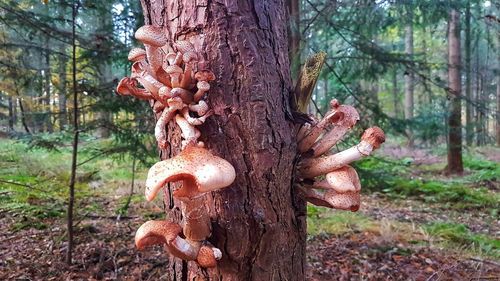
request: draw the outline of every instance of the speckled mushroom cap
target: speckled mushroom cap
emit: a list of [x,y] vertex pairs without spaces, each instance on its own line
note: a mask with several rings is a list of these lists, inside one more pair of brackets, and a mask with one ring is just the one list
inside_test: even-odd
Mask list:
[[220,189],[229,186],[234,180],[236,175],[234,167],[227,161],[219,157],[214,155],[204,148],[193,146],[189,146],[178,155],[172,158],[157,163],[150,168],[146,183],[146,189],[145,194],[148,201],[153,200],[158,192],[166,183],[176,181],[184,181],[182,187],[174,191],[174,196],[181,198],[183,197],[192,198],[204,193]]
[[151,220],[141,225],[139,229],[136,232],[135,239],[135,243],[136,247],[140,250],[150,246],[158,244],[169,243],[175,239],[182,231],[182,228],[178,224],[171,222],[167,221]]
[[185,240],[179,236],[182,232],[182,228],[178,224],[168,221],[152,220],[145,223],[136,231],[135,240],[136,247],[140,250],[146,247],[159,244],[165,244],[168,251],[174,256],[184,260],[194,260],[198,257],[199,246],[194,246],[190,244]]
[[134,62],[144,59],[146,56],[146,52],[144,49],[140,48],[134,48],[130,50],[128,56],[128,60]]
[[213,72],[208,70],[202,70],[195,73],[195,79],[201,81],[211,81],[215,80],[215,76]]
[[140,41],[144,44],[150,45],[156,47],[161,47],[167,44],[168,40],[163,31],[162,28],[151,25],[144,25],[137,30],[135,34],[135,38]]
[[299,189],[306,200],[314,205],[343,210],[358,211],[360,204],[360,196],[359,192],[354,192],[338,193],[333,190],[321,191],[316,190],[311,188],[301,188]]
[[365,130],[361,138],[362,140],[367,142],[374,147],[372,148],[376,149],[379,148],[382,143],[385,142],[385,135],[383,131],[383,130],[378,127],[374,126]]
[[359,192],[361,188],[359,177],[355,169],[350,166],[345,166],[341,168],[331,172],[326,175],[326,180],[332,189],[339,193],[352,192]]

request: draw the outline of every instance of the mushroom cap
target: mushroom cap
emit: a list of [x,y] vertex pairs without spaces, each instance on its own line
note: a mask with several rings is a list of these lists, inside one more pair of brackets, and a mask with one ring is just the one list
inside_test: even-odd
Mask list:
[[356,171],[353,167],[347,165],[341,168],[328,173],[326,176],[326,180],[330,187],[334,190],[339,193],[352,192],[359,192],[361,188],[359,177]]
[[375,126],[365,130],[361,138],[362,140],[367,142],[371,144],[374,149],[378,149],[379,148],[381,144],[385,142],[385,135],[383,131],[383,130],[376,126]]
[[158,244],[169,243],[175,239],[182,231],[182,228],[178,224],[168,221],[152,220],[146,222],[140,226],[135,235],[135,245],[140,251],[146,247]]
[[355,192],[337,193],[331,189],[330,191],[326,191],[325,196],[326,201],[330,204],[332,208],[336,209],[345,210],[349,210],[353,212],[359,210],[360,204],[360,192]]
[[193,94],[189,91],[183,88],[177,87],[173,88],[172,88],[170,92],[172,97],[179,97],[183,100],[185,104],[189,104],[191,103],[193,98]]
[[216,266],[217,264],[217,260],[220,260],[222,257],[222,252],[217,248],[211,246],[203,245],[200,249],[198,254],[197,261],[200,266],[206,268],[211,268]]
[[135,38],[145,44],[157,47],[160,47],[165,45],[169,42],[163,31],[161,27],[159,27],[151,25],[145,25],[141,27],[135,32]]
[[125,96],[130,95],[132,94],[129,87],[130,87],[131,80],[129,77],[125,77],[121,79],[117,86],[116,91],[119,94]]
[[157,163],[150,168],[146,182],[146,189],[145,194],[148,201],[153,200],[160,189],[168,182],[184,180],[182,187],[174,191],[174,196],[192,198],[204,193],[217,190],[228,186],[233,183],[236,176],[234,167],[227,161],[219,157],[214,155],[204,148],[193,146],[189,146],[178,155],[172,158]]
[[352,128],[360,119],[359,113],[357,111],[354,107],[347,105],[342,105],[337,108],[336,114],[340,114],[340,119],[334,124],[337,126]]
[[198,81],[196,85],[199,90],[208,91],[210,88],[210,84],[206,81]]
[[134,62],[144,59],[146,56],[146,52],[144,49],[140,48],[134,48],[130,50],[128,56],[128,60]]
[[306,200],[314,205],[343,210],[358,211],[360,204],[360,192],[354,192],[338,193],[333,190],[328,190],[324,192],[315,189],[309,188],[301,188],[299,189],[304,196]]
[[183,69],[180,66],[176,65],[170,65],[164,68],[165,72],[169,74],[178,73],[180,74],[183,73]]
[[203,81],[211,81],[215,80],[215,76],[213,72],[209,70],[203,70],[196,72],[195,77],[196,80]]

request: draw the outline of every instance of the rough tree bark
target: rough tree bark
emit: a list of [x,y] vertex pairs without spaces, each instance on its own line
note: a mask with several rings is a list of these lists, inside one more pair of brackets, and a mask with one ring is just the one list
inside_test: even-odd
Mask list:
[[[414,115],[413,113],[414,107],[414,74],[413,70],[408,68],[407,70],[406,68],[404,89],[405,94],[404,109],[405,119],[409,120],[413,119]],[[405,28],[405,53],[412,59],[414,51],[413,40],[413,12],[412,7],[408,7],[407,16],[407,22]],[[407,131],[408,139],[408,146],[412,147],[414,145],[413,134],[409,128]]]
[[449,94],[450,100],[448,122],[449,129],[448,136],[448,172],[455,174],[463,172],[462,153],[461,113],[461,84],[460,63],[461,65],[460,44],[459,14],[456,9],[452,9],[449,16],[448,29],[448,66]]
[[[141,0],[146,24],[162,26],[171,40],[195,36],[203,39],[204,56],[217,77],[209,91],[208,100],[215,113],[201,128],[203,141],[210,150],[232,163],[237,172],[236,180],[231,186],[220,192],[213,193],[206,202],[212,219],[213,232],[210,241],[224,253],[216,269],[202,270],[193,262],[186,263],[173,258],[168,266],[168,279],[174,280],[304,280],[306,227],[305,222],[305,202],[296,198],[293,189],[294,160],[296,156],[294,126],[289,113],[289,101],[291,86],[287,31],[286,1],[243,0],[239,1]],[[170,149],[161,151],[160,155],[163,160],[178,153],[180,144],[180,134],[170,123],[169,130]],[[165,201],[167,218],[176,221],[180,220],[180,210],[176,202],[170,202],[169,190],[165,188]]]

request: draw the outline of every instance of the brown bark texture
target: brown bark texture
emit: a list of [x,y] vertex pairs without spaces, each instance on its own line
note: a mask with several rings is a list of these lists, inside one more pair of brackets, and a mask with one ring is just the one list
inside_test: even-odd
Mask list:
[[459,17],[457,10],[453,9],[450,13],[448,31],[448,67],[449,93],[450,100],[448,122],[449,129],[448,136],[448,172],[455,174],[463,172],[462,151],[461,114],[461,77],[460,73],[461,59]]
[[[171,41],[195,37],[202,40],[201,53],[216,76],[208,95],[208,102],[215,113],[200,128],[202,135],[201,139],[208,149],[227,160],[235,167],[237,175],[235,182],[227,188],[206,197],[206,205],[212,221],[212,235],[208,240],[222,251],[223,257],[215,269],[201,270],[195,262],[187,262],[172,258],[168,266],[168,280],[304,280],[306,227],[305,222],[305,202],[296,198],[292,188],[296,150],[294,125],[289,114],[291,86],[288,52],[286,1],[243,0],[239,1],[141,0],[146,24],[162,26]],[[165,159],[176,155],[180,148],[180,133],[171,122],[168,127],[170,147],[160,152],[161,159]],[[181,219],[180,207],[170,195],[171,187],[163,189],[167,219],[177,221]]]

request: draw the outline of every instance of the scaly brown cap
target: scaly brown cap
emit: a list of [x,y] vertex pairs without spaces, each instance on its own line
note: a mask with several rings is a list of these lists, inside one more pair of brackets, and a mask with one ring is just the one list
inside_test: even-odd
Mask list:
[[167,44],[168,40],[163,31],[161,27],[159,27],[151,25],[144,25],[137,30],[135,34],[135,38],[140,41],[144,44],[150,45],[156,47],[161,47]]
[[385,135],[383,131],[383,130],[378,127],[374,126],[365,130],[361,138],[362,140],[367,142],[371,144],[374,149],[378,149],[379,148],[381,144],[385,142]]
[[146,57],[146,52],[144,49],[140,48],[135,48],[131,49],[128,55],[128,60],[134,62],[142,60]]

